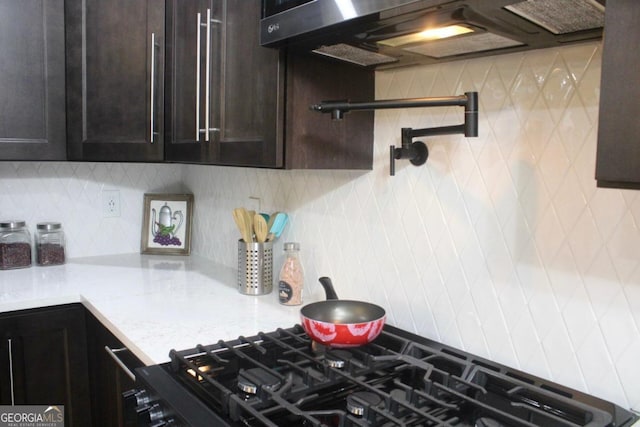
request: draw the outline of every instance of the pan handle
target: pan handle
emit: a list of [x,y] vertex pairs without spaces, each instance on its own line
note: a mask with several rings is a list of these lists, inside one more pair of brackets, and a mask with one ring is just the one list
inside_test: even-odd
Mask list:
[[319,280],[325,291],[327,300],[338,300],[338,297],[334,289],[331,279],[328,277],[323,277],[319,278]]

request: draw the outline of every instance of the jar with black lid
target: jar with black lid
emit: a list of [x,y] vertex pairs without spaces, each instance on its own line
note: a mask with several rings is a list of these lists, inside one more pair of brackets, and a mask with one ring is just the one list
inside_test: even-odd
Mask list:
[[64,233],[61,224],[56,222],[45,222],[37,224],[36,229],[35,243],[36,247],[36,261],[39,266],[59,265],[65,263],[65,242]]
[[30,234],[24,220],[7,220],[5,221],[0,221],[0,269],[3,270],[29,267],[32,263],[32,251]]

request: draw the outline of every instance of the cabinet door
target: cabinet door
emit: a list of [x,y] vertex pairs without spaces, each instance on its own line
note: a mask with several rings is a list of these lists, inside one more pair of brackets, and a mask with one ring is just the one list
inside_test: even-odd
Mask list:
[[134,382],[106,351],[105,346],[108,346],[111,351],[115,351],[119,359],[130,369],[145,365],[138,359],[109,331],[92,315],[87,311],[86,316],[88,349],[92,403],[91,409],[96,425],[115,426],[124,426],[137,425],[134,420],[125,420],[122,393],[134,388]]
[[193,0],[174,0],[167,20],[170,30],[167,58],[167,93],[171,95],[166,107],[168,112],[166,158],[172,161],[235,165],[281,167],[283,162],[282,137],[283,88],[284,76],[279,51],[259,46],[258,25],[260,17],[260,5],[259,1]]
[[91,415],[86,350],[86,334],[84,318],[84,310],[80,305],[38,310],[28,310],[0,315],[0,367],[3,371],[0,375],[0,404],[9,404],[64,405],[65,417],[65,425],[83,427],[91,425]]
[[309,105],[325,100],[350,99],[356,101],[374,100],[375,96],[375,78],[373,70],[333,61],[309,54],[289,54],[287,66],[286,164],[287,169],[372,169],[373,161],[373,143],[374,111],[361,111],[350,113],[344,120],[332,120],[329,114],[320,114],[309,109]]
[[159,161],[163,159],[164,49],[164,0],[69,0],[65,3],[66,11],[67,80],[68,150],[69,158],[75,160],[116,161]]
[[285,63],[278,50],[260,46],[259,39],[260,1],[225,1],[223,45],[222,84],[220,98],[220,120],[219,157],[222,164],[279,167],[283,166],[284,85],[285,79],[284,67]]
[[64,0],[0,0],[0,160],[65,160],[65,102],[64,45]]
[[165,107],[167,119],[167,142],[165,146],[167,160],[205,163],[216,136],[212,121],[214,116],[213,100],[218,98],[220,85],[221,21],[222,13],[221,2],[208,0],[172,0],[167,15],[167,67],[166,72],[168,101]]
[[596,178],[600,187],[640,188],[640,122],[637,117],[640,112],[640,56],[637,47],[640,42],[640,4],[635,0],[618,0],[607,2],[605,21],[605,32],[603,48],[596,171]]

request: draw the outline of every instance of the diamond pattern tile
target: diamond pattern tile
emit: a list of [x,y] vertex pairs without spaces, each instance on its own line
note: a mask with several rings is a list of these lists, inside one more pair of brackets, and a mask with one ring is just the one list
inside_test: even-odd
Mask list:
[[[0,217],[24,217],[31,225],[44,219],[64,222],[71,256],[138,251],[143,193],[154,191],[192,191],[195,195],[193,252],[235,268],[238,235],[230,213],[234,207],[256,203],[265,212],[280,210],[290,213],[290,222],[275,248],[276,270],[282,261],[283,241],[300,241],[306,281],[305,298],[309,301],[324,298],[317,277],[331,275],[342,298],[366,299],[384,306],[392,324],[640,410],[640,377],[637,360],[640,353],[640,192],[596,188],[594,177],[601,60],[600,43],[585,44],[377,73],[376,99],[453,95],[476,89],[480,94],[480,137],[449,136],[425,139],[431,153],[426,165],[418,168],[399,160],[395,178],[388,177],[388,146],[400,144],[400,127],[424,127],[457,124],[463,119],[459,107],[376,111],[373,171],[285,171],[186,165],[0,162]],[[100,191],[113,188],[121,190],[122,218],[102,218]]]
[[[148,165],[105,163],[38,162],[0,162],[0,219],[20,218],[25,220],[33,233],[38,222],[47,221],[57,221],[62,223],[65,232],[67,253],[69,257],[139,252],[143,196],[145,192],[160,190],[170,192],[181,188],[183,166],[173,165]],[[117,218],[104,218],[102,211],[102,189],[116,189],[120,190],[121,216]]]

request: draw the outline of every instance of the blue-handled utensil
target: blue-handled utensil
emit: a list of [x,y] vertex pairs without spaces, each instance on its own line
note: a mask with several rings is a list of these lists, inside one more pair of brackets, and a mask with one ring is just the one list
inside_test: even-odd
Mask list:
[[278,212],[272,215],[273,222],[269,230],[269,234],[267,240],[272,242],[275,238],[279,238],[283,231],[288,221],[288,215],[282,212]]

